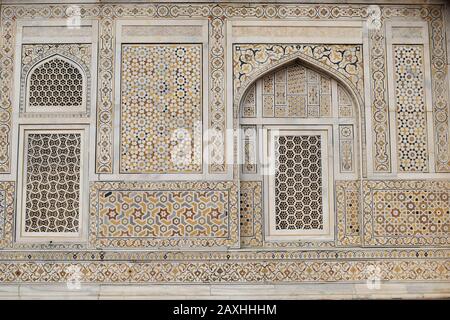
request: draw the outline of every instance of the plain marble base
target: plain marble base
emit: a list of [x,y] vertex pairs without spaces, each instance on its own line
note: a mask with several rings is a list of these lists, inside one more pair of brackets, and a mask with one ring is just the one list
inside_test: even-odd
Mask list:
[[70,289],[64,284],[57,285],[37,284],[0,285],[0,299],[124,299],[177,299],[181,300],[214,299],[232,300],[247,299],[334,299],[438,299],[450,298],[450,283],[381,283],[379,289],[371,289],[364,283],[318,283],[317,284],[267,285],[139,285],[82,284],[80,289]]

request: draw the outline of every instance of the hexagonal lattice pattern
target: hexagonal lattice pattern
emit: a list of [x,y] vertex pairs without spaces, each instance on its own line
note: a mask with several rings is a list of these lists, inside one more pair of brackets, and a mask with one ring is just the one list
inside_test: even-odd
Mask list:
[[33,70],[30,76],[29,89],[29,105],[36,107],[58,107],[62,106],[67,107],[77,107],[82,105],[83,99],[83,77],[79,69],[70,63],[55,56],[53,59],[46,61]]
[[322,186],[321,149],[321,137],[318,135],[286,135],[276,137],[275,142],[276,172],[275,170],[275,224],[277,230],[323,230]]

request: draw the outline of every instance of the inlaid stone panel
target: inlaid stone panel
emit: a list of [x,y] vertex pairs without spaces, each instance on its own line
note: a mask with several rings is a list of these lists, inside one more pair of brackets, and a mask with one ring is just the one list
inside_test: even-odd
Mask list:
[[262,246],[263,242],[263,222],[262,187],[262,183],[258,181],[240,181],[240,231],[241,245],[244,247],[255,247]]
[[361,243],[361,218],[360,187],[359,181],[336,181],[336,195],[337,217],[337,246],[359,246]]
[[409,172],[428,172],[428,150],[425,99],[425,81],[424,72],[423,49],[423,45],[398,45],[393,47],[394,53],[394,61],[395,75],[394,73],[397,120],[397,141],[399,170]]
[[202,46],[198,44],[163,44],[159,45],[146,44],[142,45],[122,45],[121,117],[120,168],[121,173],[197,173],[202,171]]
[[366,245],[448,245],[450,228],[450,183],[442,181],[370,181],[365,184],[364,189],[364,241]]
[[257,173],[257,130],[256,126],[249,125],[247,126],[242,126],[241,128],[243,151],[243,156],[242,173],[249,174],[253,174]]
[[14,210],[14,205],[15,195],[14,191],[15,187],[13,182],[0,182],[0,248],[8,247],[12,245],[13,230]]
[[201,192],[187,191],[180,191],[174,192],[165,190],[157,191],[135,190],[137,191],[99,191],[99,237],[119,238],[124,237],[143,237],[166,238],[189,237],[226,237],[228,233],[227,216],[227,207],[228,195],[226,191],[205,191]]
[[243,100],[242,107],[241,106],[242,112],[241,116],[245,118],[247,117],[252,118],[252,117],[256,117],[256,86],[254,83],[248,90]]
[[97,247],[181,247],[185,246],[194,247],[223,246],[235,245],[238,240],[238,234],[237,225],[238,221],[237,200],[237,189],[232,182],[216,183],[122,183],[94,183],[91,188],[91,244]]

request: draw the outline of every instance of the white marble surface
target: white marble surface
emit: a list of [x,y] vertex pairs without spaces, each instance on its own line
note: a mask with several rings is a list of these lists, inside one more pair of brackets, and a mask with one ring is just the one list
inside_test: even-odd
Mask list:
[[181,300],[212,299],[255,299],[259,300],[272,299],[390,299],[417,299],[450,298],[450,283],[381,283],[379,289],[371,289],[364,283],[323,283],[321,284],[264,285],[130,285],[82,284],[80,288],[69,290],[65,284],[52,285],[48,284],[36,285],[23,284],[15,285],[0,285],[0,299],[56,299],[60,300],[69,299],[173,299]]

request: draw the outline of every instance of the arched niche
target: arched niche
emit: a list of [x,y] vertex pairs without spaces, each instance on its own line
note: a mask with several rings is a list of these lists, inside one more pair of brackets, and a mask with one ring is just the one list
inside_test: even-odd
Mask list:
[[[300,65],[307,69],[312,70],[330,79],[336,83],[338,90],[342,91],[348,98],[351,102],[351,106],[355,123],[355,138],[357,142],[356,146],[358,154],[357,163],[359,168],[357,174],[358,178],[365,177],[367,173],[367,169],[365,129],[365,122],[364,103],[360,91],[352,81],[339,72],[322,62],[316,60],[311,57],[301,53],[297,53],[294,55],[289,55],[262,67],[256,68],[247,74],[245,80],[240,82],[238,87],[234,89],[233,104],[233,110],[234,118],[237,119],[237,123],[242,124],[242,113],[249,96],[256,95],[256,91],[252,92],[258,81],[268,75],[284,68],[294,65]],[[336,101],[334,101],[330,108],[337,108]]]
[[[364,160],[362,132],[363,122],[362,102],[356,89],[347,79],[343,80],[343,76],[304,61],[298,57],[274,64],[269,68],[253,72],[238,94],[235,117],[238,118],[239,132],[238,154],[240,166],[239,180],[243,181],[261,181],[263,186],[264,230],[265,240],[284,241],[333,241],[336,222],[334,191],[336,180],[361,180]],[[323,217],[299,231],[305,225],[286,222],[295,220],[286,212],[295,212],[293,207],[297,206],[300,211],[310,211],[319,210],[313,215]],[[273,214],[277,210],[285,210],[275,207],[284,200],[278,197],[286,199],[285,212],[286,219],[278,226],[279,215]],[[310,185],[315,186],[305,192],[310,193],[321,200],[309,206],[309,194],[303,200],[301,192]],[[289,205],[290,197],[297,199],[293,205]],[[285,181],[281,181],[281,176],[286,176]],[[285,155],[279,150],[287,150]],[[310,154],[302,158],[301,154]],[[290,190],[286,195],[283,190]],[[273,165],[276,171],[271,172]],[[300,176],[306,172],[306,176]]]
[[20,110],[22,114],[68,113],[84,113],[89,111],[90,81],[89,68],[77,58],[58,53],[41,56],[31,63],[24,71],[24,75],[22,83],[21,106]]

